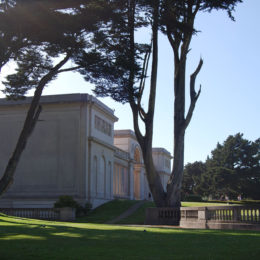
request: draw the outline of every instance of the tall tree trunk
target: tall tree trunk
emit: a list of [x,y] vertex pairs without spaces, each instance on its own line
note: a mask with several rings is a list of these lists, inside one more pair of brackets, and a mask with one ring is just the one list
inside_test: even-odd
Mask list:
[[[158,60],[158,29],[159,7],[159,1],[155,0],[153,3],[153,13],[152,36],[152,63],[151,74],[150,89],[147,114],[145,113],[141,106],[140,101],[136,103],[134,99],[130,100],[130,105],[132,110],[134,123],[134,128],[137,139],[141,147],[145,168],[146,168],[148,184],[154,200],[157,207],[161,207],[165,206],[165,193],[161,181],[159,174],[156,170],[154,164],[152,154],[153,122],[154,124],[154,113],[156,93],[157,80]],[[132,51],[132,64],[134,64],[134,57],[135,53],[134,48],[134,22],[133,24],[134,15],[129,16],[130,22],[129,28],[133,28],[130,31],[131,46],[130,47]],[[142,119],[145,125],[145,135],[142,135],[139,127],[139,123],[138,119],[140,114],[142,114]],[[140,94],[142,97],[142,90]],[[132,83],[131,77],[130,82]]]
[[183,175],[184,161],[184,148],[185,126],[185,81],[186,59],[179,61],[175,61],[175,66],[174,89],[175,94],[174,107],[174,150],[173,167],[171,176],[169,181],[167,185],[167,195],[166,202],[167,206],[174,207],[180,207],[180,199],[182,179]]
[[159,174],[156,170],[154,164],[152,154],[152,147],[147,145],[145,149],[142,149],[143,153],[143,157],[144,163],[146,167],[146,172],[150,174],[146,175],[150,190],[153,196],[154,201],[157,207],[162,207],[166,206],[165,201],[165,196],[166,194],[163,188],[161,180]]
[[39,104],[42,92],[47,83],[51,81],[53,77],[57,74],[59,70],[70,58],[70,53],[64,59],[51,69],[49,73],[44,76],[40,81],[35,91],[34,96],[31,103],[21,132],[15,148],[13,154],[9,160],[6,168],[4,174],[0,180],[0,196],[4,194],[8,189],[13,182],[13,178],[21,156],[26,146],[28,140],[35,127],[37,121],[39,117],[41,111],[41,107]]
[[201,91],[201,87],[196,94],[195,88],[195,84],[196,78],[201,69],[204,60],[200,59],[199,63],[196,69],[190,76],[190,106],[187,114],[185,118],[185,94],[186,56],[180,60],[175,59],[175,66],[174,89],[175,94],[174,109],[174,156],[172,173],[169,181],[167,185],[167,192],[166,205],[170,207],[181,207],[181,190],[183,177],[184,163],[184,149],[185,131],[189,124],[191,120],[196,103]]

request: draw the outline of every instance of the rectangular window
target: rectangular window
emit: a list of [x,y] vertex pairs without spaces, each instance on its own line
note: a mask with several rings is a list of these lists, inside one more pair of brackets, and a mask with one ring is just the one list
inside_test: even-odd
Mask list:
[[110,124],[106,121],[96,115],[95,116],[95,128],[105,134],[109,136],[111,136],[112,132],[112,128],[111,124]]

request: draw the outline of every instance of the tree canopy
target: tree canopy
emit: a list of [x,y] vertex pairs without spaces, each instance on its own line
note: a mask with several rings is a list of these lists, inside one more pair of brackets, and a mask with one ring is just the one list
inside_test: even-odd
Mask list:
[[[184,144],[185,132],[191,120],[201,89],[195,90],[196,78],[202,67],[203,63],[201,58],[195,71],[190,75],[189,89],[190,95],[190,104],[187,115],[185,111],[186,71],[186,61],[192,37],[198,30],[194,26],[194,21],[199,12],[218,10],[225,10],[231,19],[236,5],[243,0],[183,0],[106,0],[90,1],[26,0],[7,0],[0,6],[3,10],[0,14],[0,28],[1,36],[0,45],[6,50],[0,53],[0,65],[4,64],[11,58],[15,58],[18,66],[15,73],[7,77],[5,93],[11,97],[17,98],[23,96],[29,89],[36,88],[35,97],[29,119],[30,125],[22,139],[28,138],[38,117],[37,109],[43,88],[60,73],[70,70],[78,70],[87,81],[95,84],[94,92],[100,97],[109,96],[116,101],[129,104],[132,110],[135,134],[141,147],[149,186],[157,206],[164,206],[179,207],[184,165]],[[158,56],[158,35],[160,31],[167,36],[174,55],[174,116],[174,159],[172,173],[165,192],[162,185],[159,174],[155,169],[152,156],[152,143],[155,105],[157,86]],[[136,31],[144,27],[149,28],[151,37],[146,44],[140,44],[136,38]],[[149,89],[147,107],[143,106],[145,88]],[[62,68],[70,59],[75,66],[70,68]],[[140,122],[144,123],[144,131],[141,131]],[[21,147],[25,147],[24,141]],[[14,15],[18,18],[13,20]]]
[[183,193],[196,194],[203,196],[212,196],[218,199],[226,195],[233,199],[240,195],[245,198],[260,199],[260,138],[254,141],[250,141],[244,138],[243,139],[243,134],[239,133],[233,136],[229,136],[222,144],[218,143],[215,149],[211,151],[211,156],[207,158],[206,163],[197,162],[185,166],[184,174]]
[[[56,78],[59,73],[79,70],[81,67],[74,62],[76,57],[86,55],[90,60],[92,56],[87,54],[93,51],[93,44],[90,44],[93,33],[97,30],[102,30],[107,21],[106,9],[102,1],[92,2],[94,1],[63,1],[63,4],[56,1],[47,1],[41,0],[31,1],[6,1],[1,5],[0,20],[0,44],[5,51],[0,53],[0,66],[5,65],[8,61],[13,60],[16,64],[15,73],[8,75],[4,82],[5,88],[4,93],[10,98],[14,99],[23,98],[29,89],[35,89],[34,95],[15,149],[8,163],[2,178],[0,180],[0,195],[4,193],[13,181],[13,177],[21,155],[26,146],[27,141],[33,130],[41,112],[40,98],[43,90],[46,85]],[[73,65],[65,67],[70,60]],[[96,62],[92,60],[92,65]]]
[[[236,4],[243,2],[239,0],[213,1],[197,0],[187,0],[183,1],[164,0],[144,1],[130,0],[128,1],[120,1],[120,13],[125,14],[121,16],[121,24],[117,21],[113,25],[117,27],[113,40],[108,43],[113,45],[114,51],[109,51],[108,60],[104,63],[103,76],[99,78],[94,75],[91,79],[96,85],[95,91],[98,96],[110,96],[116,101],[129,103],[132,110],[135,134],[141,147],[146,168],[148,183],[154,199],[157,206],[164,206],[179,207],[184,163],[184,146],[185,132],[191,120],[201,89],[195,91],[195,84],[196,78],[202,67],[203,63],[201,58],[197,67],[190,76],[190,104],[187,115],[185,111],[186,67],[186,62],[187,56],[190,50],[190,44],[192,37],[198,30],[194,27],[194,21],[199,12],[210,12],[213,10],[222,10],[226,11],[231,19],[234,19],[233,14]],[[174,56],[174,116],[174,159],[172,173],[165,192],[163,188],[159,176],[154,167],[152,157],[152,144],[154,115],[157,86],[158,47],[158,36],[159,30],[166,35],[172,48]],[[150,27],[151,37],[151,46],[145,45],[139,45],[134,33],[140,27],[139,19],[145,17],[144,21],[141,25]],[[144,107],[142,102],[145,86],[149,91],[148,98],[147,107]],[[144,124],[144,133],[140,128],[140,121]],[[118,8],[118,1],[109,1],[115,4]],[[149,84],[145,84],[148,76],[150,77]],[[123,41],[120,37],[120,35],[124,35]],[[149,63],[151,67],[149,71],[148,67]]]

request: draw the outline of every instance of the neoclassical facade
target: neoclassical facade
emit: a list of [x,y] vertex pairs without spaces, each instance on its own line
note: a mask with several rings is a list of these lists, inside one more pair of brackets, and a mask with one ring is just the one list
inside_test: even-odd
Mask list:
[[[43,109],[36,127],[29,140],[16,172],[14,183],[8,191],[0,200],[0,207],[51,207],[60,195],[70,195],[80,203],[91,202],[95,207],[114,198],[141,199],[151,199],[140,147],[132,130],[114,130],[114,123],[118,120],[113,111],[93,96],[86,94],[70,94],[64,95],[43,96],[41,102]],[[8,160],[15,146],[20,131],[22,127],[31,98],[20,101],[8,101],[0,98],[0,177],[2,175]],[[161,179],[165,187],[169,177],[172,157],[169,152],[162,148],[153,148],[153,155],[155,166],[160,173]]]

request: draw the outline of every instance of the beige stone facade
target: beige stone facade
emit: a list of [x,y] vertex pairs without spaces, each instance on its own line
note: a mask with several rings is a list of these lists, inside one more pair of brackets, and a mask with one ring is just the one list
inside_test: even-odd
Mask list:
[[[0,207],[51,207],[60,195],[72,195],[79,203],[91,202],[95,207],[114,198],[143,199],[151,199],[147,182],[140,148],[137,142],[133,130],[114,130],[114,124],[117,120],[113,111],[93,96],[86,94],[70,94],[66,95],[43,96],[41,102],[43,109],[35,129],[23,154],[15,175],[15,181],[9,190],[0,200]],[[8,160],[14,148],[30,102],[30,97],[23,101],[8,101],[0,98],[0,176],[2,175]],[[165,187],[170,173],[170,166],[171,154],[162,148],[155,148],[153,154],[155,165],[160,174]]]

